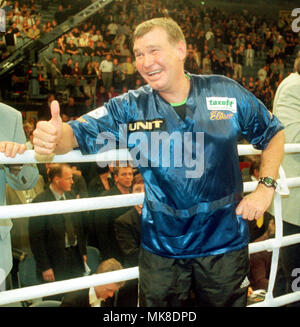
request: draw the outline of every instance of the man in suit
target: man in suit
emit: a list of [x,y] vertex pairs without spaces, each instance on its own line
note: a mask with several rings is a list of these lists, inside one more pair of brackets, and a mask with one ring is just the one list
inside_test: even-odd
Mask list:
[[[115,208],[95,211],[91,213],[91,220],[89,224],[89,245],[97,247],[100,251],[103,259],[107,259],[113,257],[121,261],[122,256],[116,240],[114,228],[114,223],[115,219],[123,214],[132,207],[121,207],[119,208]],[[126,167],[114,167],[113,173],[115,185],[108,190],[103,192],[100,196],[109,196],[125,194],[130,194],[133,180],[133,171],[132,167],[128,166]],[[95,243],[90,243],[93,239]]]
[[[116,237],[122,256],[124,267],[127,268],[138,266],[138,261],[140,249],[141,232],[140,231],[140,220],[143,204],[135,206],[131,209],[116,219],[114,225]],[[138,303],[138,280],[135,279],[127,281],[125,286],[119,291],[117,306],[136,307]],[[139,193],[144,192],[144,181],[141,175],[139,174],[135,176],[135,177],[132,189],[132,193]]]
[[[50,282],[83,276],[84,270],[84,262],[86,262],[86,239],[80,214],[75,213],[73,214],[58,214],[47,216],[31,217],[29,220],[29,233],[31,249],[36,260],[37,270],[37,277],[43,282]],[[56,201],[70,199],[71,195],[70,191],[73,183],[72,174],[72,170],[69,165],[63,164],[56,164],[51,167],[48,173],[50,184],[48,188],[37,196],[32,202]]]
[[[1,123],[0,121],[0,152],[9,157],[15,157],[16,154],[23,154],[26,149],[25,143],[26,139],[22,124],[22,117],[20,112],[0,102]],[[33,188],[38,178],[38,171],[36,166],[27,164],[29,165],[0,165],[0,206],[6,204],[5,191],[5,185],[8,184],[14,189],[23,190]],[[5,284],[4,282],[12,267],[12,256],[10,231],[12,227],[12,223],[10,219],[0,219],[0,291],[5,289]]]
[[[273,106],[273,111],[285,126],[285,143],[300,143],[300,109],[299,105],[300,97],[299,91],[300,87],[300,59],[298,56],[294,63],[294,71],[280,83],[275,95]],[[274,290],[275,297],[293,292],[297,289],[297,276],[299,276],[300,258],[300,243],[280,248],[280,252],[279,269],[277,273],[277,278]],[[282,209],[283,231],[283,236],[287,236],[300,233],[300,187],[295,188],[290,188],[290,192],[289,196],[282,197]],[[285,172],[287,178],[296,177],[300,175],[300,153],[286,153],[283,158],[282,162],[282,166]],[[288,306],[300,307],[300,300]]]
[[[28,216],[23,218],[14,219],[13,224],[11,231],[11,240],[13,249],[17,249],[23,252],[28,255],[32,255],[29,241],[28,224],[29,220]],[[31,189],[27,190],[15,190],[10,186],[6,184],[6,204],[9,205],[24,204],[29,203],[39,194],[44,191],[44,179],[40,174],[35,186]]]
[[[17,278],[17,273],[18,269],[19,261],[26,256],[32,256],[32,252],[30,246],[28,226],[29,220],[28,216],[23,218],[13,219],[13,225],[11,231],[11,242],[13,257],[13,266],[11,272],[12,279],[13,285],[18,285]],[[40,174],[34,187],[28,190],[16,190],[7,184],[6,187],[6,204],[9,205],[24,204],[32,202],[33,198],[44,190],[44,180]]]
[[[85,289],[73,292],[67,294],[63,297],[61,307],[99,307],[112,306],[114,302],[106,300],[114,298],[115,293],[126,283],[123,281],[114,283],[92,287],[88,289]],[[101,262],[98,267],[96,273],[104,273],[123,269],[122,265],[114,258],[109,259]]]

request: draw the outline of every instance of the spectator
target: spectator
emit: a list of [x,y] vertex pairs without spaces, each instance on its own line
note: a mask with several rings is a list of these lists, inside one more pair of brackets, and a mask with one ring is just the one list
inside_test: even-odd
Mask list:
[[40,30],[38,29],[36,24],[33,24],[29,29],[27,33],[26,32],[26,36],[32,39],[37,39],[40,35]]
[[[102,307],[113,306],[114,301],[106,301],[110,298],[113,298],[115,294],[126,283],[122,281],[120,282],[114,283],[96,286],[86,289],[69,293],[65,295],[62,301],[61,307]],[[114,258],[111,258],[100,263],[97,269],[96,274],[104,273],[123,269],[122,265]]]
[[[34,217],[29,219],[29,232],[31,249],[36,260],[37,275],[40,281],[44,283],[78,277],[82,276],[84,272],[84,262],[86,262],[86,238],[84,232],[83,223],[79,214],[58,214],[47,216]],[[69,165],[63,164],[55,164],[49,169],[48,176],[50,181],[50,185],[46,190],[35,197],[33,201],[35,203],[39,202],[64,200],[72,198],[70,191],[73,183],[72,175],[72,170]],[[60,299],[62,294],[54,297]]]
[[56,21],[57,21],[58,25],[59,25],[63,22],[64,22],[66,18],[66,13],[65,15],[64,9],[62,5],[60,5],[59,4],[58,9],[54,16]]
[[[123,256],[124,267],[127,268],[138,266],[138,260],[140,249],[140,219],[143,205],[141,204],[136,206],[115,220],[114,229],[115,227],[116,238]],[[138,304],[138,280],[129,280],[121,291],[120,289],[118,297],[118,306],[136,307]],[[144,181],[139,173],[134,180],[132,191],[134,193],[139,193],[144,192]]]
[[251,44],[249,44],[248,43],[247,48],[245,51],[245,66],[248,67],[253,67],[254,58],[254,54],[255,54]]
[[65,49],[65,53],[67,53],[72,56],[78,55],[79,54],[79,50],[78,49],[74,43],[74,41],[71,37],[66,45]]
[[72,76],[73,67],[72,66],[73,61],[71,58],[67,60],[67,63],[62,66],[62,73],[64,77],[68,79],[69,78]]
[[[114,257],[121,261],[122,256],[119,250],[114,230],[114,220],[130,209],[130,207],[119,207],[121,208],[116,208],[94,211],[91,216],[91,220],[89,224],[89,245],[93,245],[99,249],[104,259],[111,257]],[[100,196],[108,196],[125,194],[129,194],[131,190],[133,179],[133,169],[129,166],[127,167],[114,167],[113,174],[115,185],[108,190],[103,192]]]
[[124,82],[128,89],[134,89],[135,83],[136,74],[136,70],[132,62],[132,58],[131,57],[127,57],[125,63],[121,64],[122,68],[122,73],[124,74],[125,78]]
[[107,91],[109,91],[108,90],[112,83],[113,75],[113,65],[110,54],[107,54],[105,60],[103,60],[100,64],[100,68],[102,77],[103,85]]
[[[14,157],[17,153],[22,154],[26,149],[25,143],[26,139],[22,126],[22,117],[20,112],[2,103],[1,104],[1,118],[0,141],[0,152],[9,157]],[[0,172],[0,205],[5,205],[5,188],[7,183],[13,190],[21,190],[32,189],[36,184],[38,177],[38,171],[34,165],[24,165],[6,166],[4,165]],[[13,225],[10,219],[0,220],[0,291],[5,290],[5,280],[12,268],[12,256],[10,231]]]
[[261,85],[263,85],[263,83],[264,83],[268,73],[268,69],[266,65],[264,66],[260,69],[259,70],[257,74],[258,79]]

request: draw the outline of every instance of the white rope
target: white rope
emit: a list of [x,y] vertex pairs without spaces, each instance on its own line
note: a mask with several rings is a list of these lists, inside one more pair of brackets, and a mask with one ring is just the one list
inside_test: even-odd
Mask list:
[[0,219],[8,219],[6,218],[15,219],[25,217],[31,217],[49,215],[67,213],[88,211],[91,210],[96,210],[132,206],[143,203],[144,197],[144,193],[132,193],[134,194],[118,195],[102,197],[75,199],[53,202],[53,201],[15,205],[1,206]]
[[[66,154],[62,155],[55,155],[53,160],[48,160],[55,163],[88,162],[100,162],[123,161],[128,161],[132,160],[130,153],[127,149],[122,149],[118,150],[112,150],[99,154],[82,155],[79,150],[75,150],[71,151]],[[40,163],[35,158],[34,150],[28,150],[22,155],[17,154],[15,158],[10,158],[6,157],[3,153],[0,153],[0,164],[19,164]],[[261,153],[261,151],[254,149],[252,145],[238,145],[238,153],[240,156],[247,155],[256,155]],[[300,144],[285,144],[285,153],[293,153],[300,152]]]
[[[23,204],[17,205],[1,206],[0,219],[5,219],[9,218],[14,219],[25,217],[33,217],[37,216],[59,214],[64,213],[81,212],[91,210],[96,210],[120,207],[131,206],[142,204],[144,200],[144,193],[137,193],[133,194],[119,195],[112,196],[76,199],[52,202],[46,202]],[[300,177],[296,178],[287,179],[287,185],[290,187],[295,187],[300,186]],[[245,192],[251,192],[256,188],[257,182],[246,182],[244,185]]]
[[[250,305],[250,307],[261,306],[280,306],[300,300],[300,292],[296,292],[279,297],[273,299],[272,292],[274,286],[278,262],[279,248],[300,242],[300,234],[296,234],[284,237],[282,235],[281,199],[281,195],[288,194],[290,187],[300,187],[300,177],[288,178],[287,180],[281,166],[280,171],[279,187],[276,192],[274,204],[275,208],[275,218],[276,234],[275,239],[271,239],[261,242],[253,243],[249,244],[249,253],[253,253],[266,250],[273,251],[271,270],[270,274],[268,291],[264,301],[256,304]],[[55,213],[76,212],[137,205],[143,202],[144,198],[144,193],[105,197],[90,198],[52,202],[49,207],[49,202],[21,205],[1,206],[0,219],[29,217],[44,215],[50,215]],[[79,278],[13,290],[0,293],[0,305],[68,292],[86,288],[93,286],[107,284],[125,280],[139,278],[138,267],[120,270],[119,271]],[[78,151],[72,151],[64,155],[56,155],[51,162],[96,162],[127,161],[131,159],[130,154],[127,149],[115,151],[113,150],[105,153],[94,155],[83,155]],[[37,163],[32,150],[28,150],[22,155],[18,155],[13,159],[7,158],[0,152],[0,164],[6,164]],[[239,145],[238,148],[239,155],[252,155],[259,154],[262,152],[254,149],[251,145]],[[289,153],[300,152],[300,144],[285,144],[285,153]],[[257,182],[246,182],[244,185],[244,192],[251,192],[256,188]]]
[[97,274],[89,276],[70,279],[62,281],[48,283],[40,285],[35,286],[25,287],[18,289],[11,290],[4,292],[0,292],[0,305],[35,299],[46,296],[55,295],[87,288],[99,285],[104,285],[138,278],[138,267],[134,267],[106,273]]

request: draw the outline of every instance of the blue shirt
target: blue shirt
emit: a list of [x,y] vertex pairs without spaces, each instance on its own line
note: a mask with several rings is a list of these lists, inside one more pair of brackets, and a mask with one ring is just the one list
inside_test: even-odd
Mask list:
[[[188,258],[220,254],[243,248],[248,244],[248,226],[247,221],[236,215],[235,210],[242,197],[243,187],[238,157],[237,144],[240,137],[244,137],[258,149],[265,149],[273,136],[283,127],[276,117],[269,112],[260,100],[237,83],[223,76],[214,75],[208,76],[190,75],[191,88],[186,104],[186,115],[183,121],[170,104],[165,101],[156,91],[147,86],[112,99],[102,107],[95,110],[70,123],[82,153],[95,153],[113,148],[128,147],[135,164],[143,176],[145,183],[145,201],[141,217],[142,246],[151,252],[162,256],[174,258]],[[160,137],[163,141],[159,147]]]

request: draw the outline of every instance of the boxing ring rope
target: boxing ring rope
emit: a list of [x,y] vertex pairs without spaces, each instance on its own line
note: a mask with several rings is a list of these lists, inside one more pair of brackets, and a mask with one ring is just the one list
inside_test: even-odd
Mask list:
[[[273,252],[272,259],[268,290],[264,301],[255,304],[249,305],[249,307],[264,306],[280,306],[300,300],[300,291],[295,292],[274,298],[272,293],[275,281],[278,262],[279,248],[285,246],[300,243],[300,234],[296,234],[283,237],[282,232],[281,201],[281,196],[289,194],[289,188],[300,187],[300,177],[286,178],[283,169],[280,168],[278,181],[279,187],[275,193],[274,199],[275,221],[275,238],[264,241],[249,244],[249,254],[267,250]],[[144,197],[143,193],[134,194],[69,200],[53,202],[34,203],[22,205],[17,205],[1,206],[0,219],[16,219],[24,217],[35,217],[35,216],[86,211],[137,205],[143,202]],[[139,277],[138,267],[134,267],[117,271],[72,279],[34,286],[27,287],[0,292],[0,305],[8,304],[20,301],[24,301],[78,290],[98,285],[103,285],[117,282],[125,280],[135,279]],[[131,161],[130,153],[126,149],[115,151],[109,151],[105,153],[94,155],[83,155],[77,150],[71,151],[64,155],[56,155],[51,162],[61,163],[98,162]],[[13,159],[6,157],[0,152],[0,165],[5,164],[38,163],[35,158],[33,150],[28,150],[22,155],[18,155]],[[240,156],[245,155],[256,155],[262,152],[254,149],[251,145],[238,145],[238,152]],[[300,144],[285,144],[285,153],[295,153],[300,152]],[[244,193],[251,192],[256,188],[257,182],[244,182]]]

